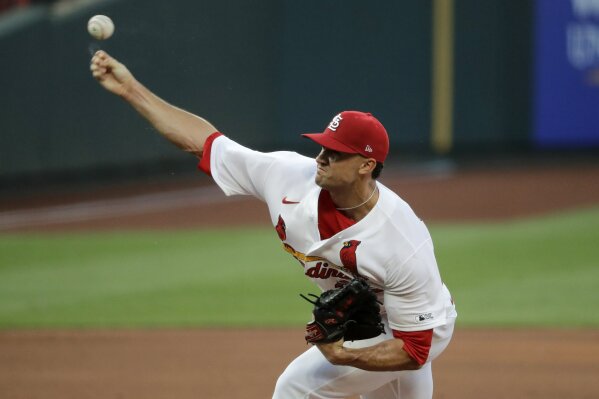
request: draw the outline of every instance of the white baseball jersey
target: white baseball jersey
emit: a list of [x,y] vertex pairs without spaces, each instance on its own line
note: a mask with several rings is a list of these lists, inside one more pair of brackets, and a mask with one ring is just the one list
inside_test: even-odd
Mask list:
[[453,310],[451,296],[441,280],[435,257],[431,237],[425,225],[399,196],[378,182],[379,198],[374,208],[362,220],[329,238],[321,240],[318,225],[318,200],[321,188],[315,184],[316,160],[291,152],[262,153],[246,148],[224,136],[220,136],[213,140],[208,156],[212,177],[226,195],[252,195],[267,203],[272,223],[283,242],[284,249],[303,264],[305,275],[312,280],[323,290],[335,288],[357,274],[366,278],[378,293],[391,328],[400,331],[421,331],[444,325]]

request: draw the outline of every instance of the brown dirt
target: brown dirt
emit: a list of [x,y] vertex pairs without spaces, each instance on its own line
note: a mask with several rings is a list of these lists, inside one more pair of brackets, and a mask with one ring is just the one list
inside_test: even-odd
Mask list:
[[[41,398],[179,398],[269,398],[277,376],[289,361],[305,349],[302,330],[238,330],[199,329],[190,330],[22,331],[0,331],[0,398],[22,399]],[[566,399],[599,398],[599,330],[502,330],[458,328],[448,349],[434,365],[436,399],[468,398],[507,399],[521,398]],[[471,220],[494,220],[519,217],[599,204],[599,165],[588,164],[575,166],[546,168],[508,168],[425,174],[386,173],[383,182],[401,194],[425,221]],[[268,219],[263,205],[251,199],[234,202],[217,199],[211,206],[191,204],[130,215],[117,215],[65,222],[32,223],[2,230],[6,232],[28,231],[157,228],[186,228],[246,224],[266,224]],[[0,220],[11,212],[45,209],[49,206],[72,205],[91,200],[134,197],[156,191],[175,192],[183,187],[200,188],[206,184],[205,179],[192,182],[129,186],[40,196],[4,198],[0,200]]]
[[[163,399],[208,398],[215,399],[246,398],[269,398],[277,377],[289,361],[306,349],[301,330],[205,330],[105,331],[50,331],[0,333],[0,397],[15,399],[45,398],[78,399],[142,398]],[[537,399],[594,399],[599,397],[599,331],[577,330],[516,330],[458,329],[450,346],[434,364],[435,399],[479,398],[502,399],[524,398]]]
[[[227,198],[202,175],[198,178],[147,184],[124,184],[80,191],[57,191],[43,195],[9,196],[0,199],[0,232],[127,229],[172,229],[242,225],[269,225],[268,212],[262,202],[249,197]],[[484,220],[501,220],[548,213],[566,209],[599,205],[599,164],[593,163],[549,167],[508,167],[454,171],[450,170],[431,172],[408,173],[391,170],[385,171],[381,181],[402,196],[426,222]],[[84,205],[97,201],[108,201],[107,208],[111,202],[122,198],[132,200],[131,207],[148,206],[145,212],[109,214],[66,221],[54,220],[50,223],[40,221],[14,227],[2,227],[2,216],[16,211],[22,214],[32,210],[38,211],[58,206]],[[184,201],[169,208],[148,204],[144,195],[155,193],[178,193]],[[207,188],[210,199],[208,204],[202,202],[202,194],[194,191]]]

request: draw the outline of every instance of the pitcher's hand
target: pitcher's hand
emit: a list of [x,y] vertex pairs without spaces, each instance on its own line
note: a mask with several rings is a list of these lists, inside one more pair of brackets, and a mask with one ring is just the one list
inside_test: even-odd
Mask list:
[[96,52],[92,58],[90,68],[95,79],[107,90],[119,96],[124,96],[133,84],[135,80],[133,76],[127,68],[122,64],[102,50]]

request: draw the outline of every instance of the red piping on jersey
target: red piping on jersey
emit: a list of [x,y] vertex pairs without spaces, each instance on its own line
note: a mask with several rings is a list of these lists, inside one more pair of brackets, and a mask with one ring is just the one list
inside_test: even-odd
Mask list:
[[403,350],[407,352],[410,357],[420,365],[424,364],[428,358],[428,357],[432,342],[433,330],[429,329],[430,330],[408,332],[393,330],[393,337],[400,339],[404,342]]
[[198,164],[198,168],[209,176],[211,176],[210,161],[212,142],[223,134],[219,132],[214,132],[206,139],[204,143],[202,156]]

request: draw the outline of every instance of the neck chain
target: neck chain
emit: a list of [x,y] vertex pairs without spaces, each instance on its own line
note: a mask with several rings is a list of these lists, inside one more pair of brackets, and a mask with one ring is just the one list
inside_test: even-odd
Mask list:
[[352,207],[342,208],[335,208],[338,210],[350,210],[358,208],[364,205],[368,202],[370,201],[370,200],[374,195],[378,188],[375,182],[375,186],[372,192],[368,198],[363,202],[357,205]]

